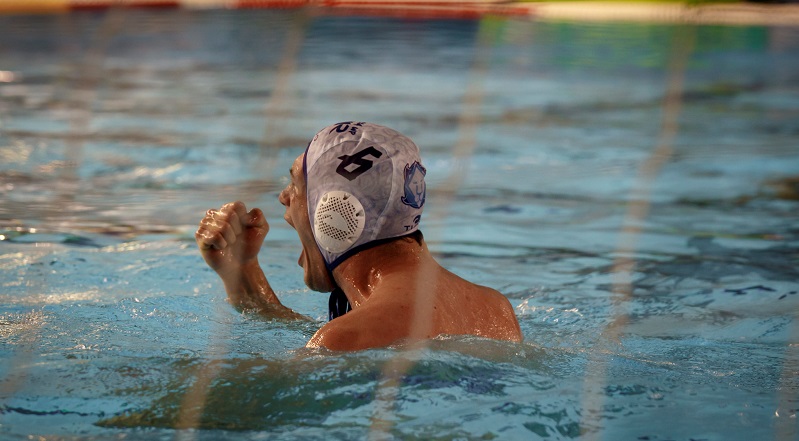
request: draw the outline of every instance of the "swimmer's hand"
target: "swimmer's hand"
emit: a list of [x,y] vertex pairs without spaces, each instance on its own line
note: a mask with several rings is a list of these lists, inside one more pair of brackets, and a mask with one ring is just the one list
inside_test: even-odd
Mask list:
[[218,273],[221,278],[225,281],[230,278],[237,278],[244,267],[248,265],[257,264],[257,255],[269,230],[268,224],[261,210],[256,208],[248,212],[244,203],[238,201],[223,205],[219,210],[210,209],[201,221],[198,229],[195,234],[195,238],[202,255],[207,264]]

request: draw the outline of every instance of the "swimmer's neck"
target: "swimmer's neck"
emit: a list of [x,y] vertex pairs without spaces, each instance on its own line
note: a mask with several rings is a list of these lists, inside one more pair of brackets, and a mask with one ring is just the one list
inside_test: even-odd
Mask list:
[[[385,286],[387,281],[397,279],[404,280],[410,283],[417,278],[413,275],[419,274],[420,270],[434,268],[438,266],[423,240],[421,244],[410,238],[403,238],[361,251],[350,257],[333,270],[333,276],[338,286],[343,290],[354,309],[362,305],[373,296],[382,294],[381,286]],[[394,292],[392,295],[403,295]]]

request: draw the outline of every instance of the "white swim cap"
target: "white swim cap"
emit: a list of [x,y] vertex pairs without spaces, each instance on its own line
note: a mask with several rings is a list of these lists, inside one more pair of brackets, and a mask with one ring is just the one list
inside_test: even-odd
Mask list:
[[304,159],[309,217],[316,242],[330,272],[343,261],[358,251],[386,240],[411,234],[418,229],[426,194],[424,178],[427,170],[422,166],[418,147],[407,137],[392,129],[367,122],[343,122],[323,128],[308,145]]

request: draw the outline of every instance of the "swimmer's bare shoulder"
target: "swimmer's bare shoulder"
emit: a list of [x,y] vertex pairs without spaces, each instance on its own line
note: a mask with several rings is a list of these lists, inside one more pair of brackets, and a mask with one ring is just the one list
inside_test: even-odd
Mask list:
[[507,297],[498,291],[487,287],[481,287],[487,290],[486,294],[494,305],[495,311],[492,322],[494,329],[493,334],[490,338],[520,342],[524,339],[513,307]]
[[325,324],[316,333],[308,342],[307,347],[322,347],[337,351],[352,351],[371,348],[388,346],[409,337],[411,333],[411,316],[413,312],[411,306],[399,301],[387,302],[381,302],[372,298],[369,302]]
[[455,292],[450,296],[455,301],[450,303],[449,316],[441,326],[451,322],[454,326],[453,332],[446,332],[455,335],[465,334],[500,340],[519,342],[524,339],[513,307],[505,295],[492,288],[472,283],[455,276],[461,282],[454,284]]

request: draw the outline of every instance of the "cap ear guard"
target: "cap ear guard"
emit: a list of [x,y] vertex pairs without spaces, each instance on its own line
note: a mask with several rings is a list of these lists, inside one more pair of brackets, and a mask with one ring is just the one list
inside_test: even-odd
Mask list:
[[346,251],[355,244],[362,235],[366,221],[365,213],[362,205],[354,195],[344,191],[331,191],[324,194],[320,199],[315,211],[314,220],[314,233],[317,243],[329,253],[340,253]]

